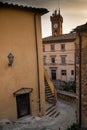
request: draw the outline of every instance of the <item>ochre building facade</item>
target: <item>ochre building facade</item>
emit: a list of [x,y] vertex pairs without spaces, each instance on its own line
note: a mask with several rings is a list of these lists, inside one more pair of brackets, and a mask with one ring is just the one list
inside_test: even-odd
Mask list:
[[[16,120],[16,119],[29,114],[34,115],[40,115],[40,116],[45,114],[45,102],[44,83],[43,68],[42,53],[42,49],[41,28],[41,15],[42,15],[48,12],[46,9],[40,9],[15,5],[10,4],[6,4],[0,3],[0,119],[7,118],[12,120]],[[11,53],[14,57],[12,66],[11,67],[8,63],[8,55]]]

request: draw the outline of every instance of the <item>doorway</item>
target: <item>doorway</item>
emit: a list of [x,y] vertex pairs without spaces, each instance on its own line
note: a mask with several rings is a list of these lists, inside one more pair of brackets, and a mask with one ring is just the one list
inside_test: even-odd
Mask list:
[[56,80],[56,70],[51,70],[51,76],[52,80]]
[[30,96],[29,98],[29,93],[25,93],[27,94],[21,94],[16,96],[17,108],[17,112],[18,118],[22,117],[26,115],[30,114],[30,98],[29,100]]

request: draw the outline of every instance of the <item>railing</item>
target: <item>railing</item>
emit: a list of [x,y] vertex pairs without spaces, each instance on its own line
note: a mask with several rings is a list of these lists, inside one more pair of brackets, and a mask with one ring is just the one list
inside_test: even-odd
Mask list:
[[58,65],[56,66],[61,65],[75,65],[75,63],[44,63],[44,65]]
[[57,94],[56,90],[54,86],[47,73],[45,69],[44,70],[44,77],[47,82],[48,85],[51,90],[51,91],[54,96],[56,101],[57,101]]

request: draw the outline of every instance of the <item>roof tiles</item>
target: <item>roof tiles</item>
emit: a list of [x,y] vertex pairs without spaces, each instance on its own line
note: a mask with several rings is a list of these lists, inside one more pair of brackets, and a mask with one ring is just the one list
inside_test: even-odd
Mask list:
[[43,8],[38,8],[32,7],[21,5],[10,3],[12,4],[6,3],[4,3],[0,2],[0,8],[4,7],[8,7],[20,9],[24,10],[22,9],[36,13],[38,13],[42,15],[49,12],[47,9]]
[[43,43],[49,43],[62,42],[74,41],[76,37],[76,33],[71,33],[67,34],[63,34],[56,36],[51,36],[44,38],[43,39]]

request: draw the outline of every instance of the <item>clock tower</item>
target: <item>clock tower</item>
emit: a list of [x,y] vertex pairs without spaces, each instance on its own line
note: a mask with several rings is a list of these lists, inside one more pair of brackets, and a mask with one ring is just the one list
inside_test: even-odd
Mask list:
[[52,36],[57,36],[61,34],[62,34],[62,28],[63,18],[60,14],[60,8],[58,12],[56,9],[50,18],[52,26]]

